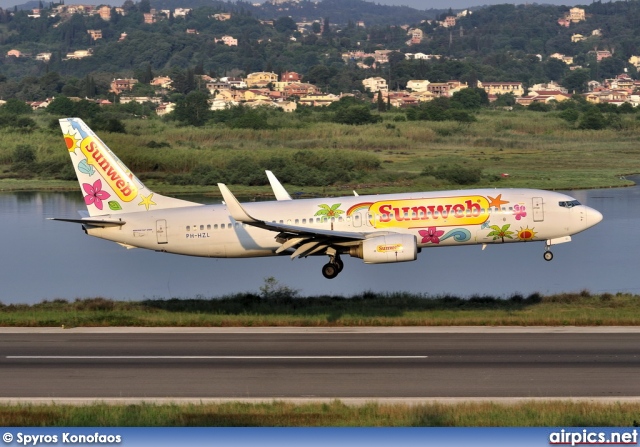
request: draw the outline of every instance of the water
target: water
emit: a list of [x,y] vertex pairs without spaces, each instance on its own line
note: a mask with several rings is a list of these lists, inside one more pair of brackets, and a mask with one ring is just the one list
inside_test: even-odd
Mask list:
[[[0,300],[4,303],[32,303],[55,298],[73,299],[100,296],[117,299],[211,297],[246,291],[258,292],[266,277],[275,277],[281,284],[300,291],[302,295],[329,294],[350,295],[369,290],[377,292],[405,291],[435,294],[510,296],[515,293],[528,294],[535,292],[546,294],[587,289],[593,292],[625,292],[640,293],[640,236],[640,187],[568,192],[581,202],[602,212],[605,218],[600,224],[573,237],[573,242],[552,247],[555,258],[549,263],[542,259],[544,243],[523,243],[489,246],[483,252],[479,246],[424,248],[416,262],[376,265],[365,265],[357,258],[343,257],[345,269],[336,279],[326,280],[319,271],[326,260],[325,256],[292,260],[288,258],[228,259],[197,258],[159,253],[140,249],[128,250],[114,243],[87,236],[77,224],[48,221],[47,217],[78,217],[77,210],[85,208],[80,193],[0,193]],[[190,196],[189,200],[211,203],[212,198]]]

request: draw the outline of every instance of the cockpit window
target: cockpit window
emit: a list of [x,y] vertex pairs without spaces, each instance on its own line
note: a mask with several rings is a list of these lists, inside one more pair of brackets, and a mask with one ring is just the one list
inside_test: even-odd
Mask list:
[[577,200],[573,200],[569,201],[561,201],[559,202],[559,206],[569,208],[580,205],[580,202]]

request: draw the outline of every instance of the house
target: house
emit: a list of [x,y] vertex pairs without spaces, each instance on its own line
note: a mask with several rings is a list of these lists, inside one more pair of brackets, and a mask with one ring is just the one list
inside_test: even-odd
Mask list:
[[573,57],[571,56],[565,56],[564,54],[558,53],[554,53],[549,56],[549,58],[555,58],[560,60],[568,65],[574,64],[573,63]]
[[443,22],[441,22],[441,26],[449,28],[450,27],[455,27],[456,23],[456,17],[454,16],[447,16]]
[[278,81],[278,77],[275,73],[271,72],[255,72],[247,75],[246,81],[247,87],[252,87],[260,85],[260,86],[264,85],[265,86],[270,83],[276,82]]
[[319,93],[319,89],[314,85],[307,83],[292,83],[284,87],[283,92],[285,97],[296,96],[300,97],[308,95],[315,94]]
[[156,114],[159,116],[163,116],[172,112],[175,108],[175,104],[173,103],[162,103],[157,106],[156,110]]
[[224,35],[219,39],[215,39],[216,44],[217,43],[221,42],[225,45],[230,46],[237,46],[238,42],[236,38],[232,38],[234,37],[228,35]]
[[586,20],[585,15],[585,9],[575,7],[570,9],[568,19],[573,23],[577,23],[581,21],[585,21]]
[[612,57],[612,55],[610,51],[606,50],[602,50],[600,51],[595,51],[597,61],[599,62],[603,59]]
[[237,77],[221,77],[220,80],[221,81],[227,82],[231,87],[231,88],[240,89],[246,89],[248,86],[246,81],[241,78]]
[[419,44],[422,42],[424,35],[422,30],[418,28],[414,28],[409,30],[408,34],[411,36],[410,40],[405,43],[408,45],[414,45]]
[[156,23],[157,19],[154,13],[144,13],[143,15],[145,24],[151,24]]
[[447,83],[430,83],[427,87],[427,91],[435,97],[441,96],[446,97],[450,96],[449,89],[450,91],[450,85]]
[[318,93],[314,94],[310,94],[299,98],[299,104],[304,105],[318,107],[322,107],[327,106],[336,101],[339,101],[340,96],[333,94],[327,94]]
[[251,89],[244,91],[244,100],[248,102],[263,101],[270,101],[269,93],[269,89]]
[[297,109],[297,105],[299,105],[294,101],[282,101],[277,103],[277,106],[284,110],[283,111],[288,113],[293,112]]
[[130,91],[134,88],[132,87],[139,82],[137,79],[131,79],[114,79],[111,83],[111,87],[110,91],[118,95],[125,91]]
[[102,20],[109,21],[111,18],[111,7],[107,5],[104,5],[99,8],[98,9],[97,11]]
[[215,81],[208,82],[206,83],[206,87],[208,91],[209,91],[211,95],[214,95],[218,93],[223,90],[230,90],[231,88],[230,84],[226,82],[218,80],[213,80]]
[[35,58],[36,60],[45,61],[49,61],[51,58],[52,53],[38,53]]
[[157,77],[153,78],[150,82],[150,85],[167,89],[171,88],[172,80],[170,77],[164,76],[162,77]]
[[559,91],[562,93],[568,93],[567,89],[558,84],[553,81],[552,81],[548,83],[534,84],[534,85],[530,87],[530,91],[536,92],[537,91]]
[[22,53],[18,50],[14,49],[7,51],[7,57],[12,56],[17,58],[22,57]]
[[131,102],[135,102],[139,104],[143,104],[148,102],[156,104],[161,104],[162,100],[160,97],[134,97],[124,96],[120,98],[120,103],[122,104],[126,104]]
[[527,106],[534,102],[544,103],[548,103],[553,101],[557,102],[561,102],[569,99],[572,97],[568,93],[564,93],[558,90],[539,90],[530,92],[527,96],[516,98],[516,103],[525,106]]
[[102,39],[102,30],[96,30],[90,29],[92,30],[87,30],[87,33],[90,35],[91,39],[95,41],[95,40]]
[[302,76],[295,72],[292,72],[286,71],[281,74],[280,79],[281,82],[301,82],[302,78]]
[[428,85],[431,83],[427,80],[409,80],[407,83],[406,88],[411,91],[414,92],[423,92],[428,91]]
[[443,56],[439,55],[430,54],[418,53],[405,53],[405,59],[426,60],[439,59]]
[[575,43],[582,41],[586,39],[586,37],[580,34],[574,34],[571,36],[571,40],[574,44]]
[[640,66],[640,56],[631,56],[628,61],[629,63],[629,64],[633,65],[637,68],[639,68]]
[[193,10],[190,8],[176,8],[174,11],[174,17],[185,17]]
[[81,59],[83,58],[92,56],[92,54],[91,50],[78,50],[71,53],[67,53],[66,56],[65,60]]
[[230,20],[231,18],[231,13],[216,13],[218,14],[214,14],[213,17],[216,20],[223,21]]
[[388,89],[387,83],[385,79],[380,77],[373,77],[362,80],[362,83],[364,87],[365,91],[369,91],[374,93],[380,91],[386,92]]
[[494,95],[512,93],[516,97],[520,97],[524,95],[524,90],[523,86],[521,82],[484,82],[478,81],[478,87],[483,89],[489,94],[496,94]]

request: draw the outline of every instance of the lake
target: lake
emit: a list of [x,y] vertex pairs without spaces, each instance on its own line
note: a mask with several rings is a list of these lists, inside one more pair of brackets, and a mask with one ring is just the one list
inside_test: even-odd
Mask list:
[[[288,258],[228,259],[197,258],[160,253],[139,249],[128,250],[114,243],[84,235],[80,225],[45,220],[49,217],[78,218],[77,210],[84,208],[81,193],[35,192],[0,193],[0,237],[2,241],[0,278],[2,303],[32,303],[55,298],[73,299],[99,296],[116,299],[215,297],[245,291],[258,292],[266,277],[275,277],[280,284],[300,291],[301,295],[338,294],[347,296],[369,290],[377,292],[411,291],[433,295],[450,294],[459,296],[486,295],[507,297],[516,294],[571,292],[587,289],[594,293],[640,292],[640,236],[640,186],[627,188],[575,191],[567,192],[582,203],[599,210],[605,217],[600,224],[573,237],[572,242],[551,247],[555,256],[552,262],[543,261],[544,243],[521,243],[489,246],[483,251],[480,246],[423,249],[416,262],[375,265],[366,265],[359,259],[343,256],[345,269],[336,279],[328,280],[321,275],[321,266],[326,263],[326,256],[292,260]],[[205,197],[188,197],[194,201],[211,204],[213,199]]]

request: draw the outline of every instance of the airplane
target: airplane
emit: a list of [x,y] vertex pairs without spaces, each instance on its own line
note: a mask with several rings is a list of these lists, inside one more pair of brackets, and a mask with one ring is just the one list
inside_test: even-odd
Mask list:
[[162,252],[203,257],[234,258],[274,256],[289,256],[293,259],[311,256],[328,256],[329,262],[322,267],[322,274],[329,279],[335,278],[343,269],[342,254],[358,258],[369,264],[414,261],[424,248],[479,244],[483,249],[492,244],[544,241],[544,259],[550,261],[553,257],[550,246],[571,241],[571,236],[598,224],[603,218],[601,213],[562,193],[531,189],[481,189],[417,192],[377,195],[358,195],[330,198],[292,199],[272,172],[266,173],[277,200],[260,202],[240,203],[224,183],[217,184],[224,200],[222,204],[207,205],[156,194],[143,184],[89,127],[80,118],[62,118],[60,123],[66,145],[75,169],[87,209],[77,219],[51,218],[55,220],[81,224],[86,234],[118,243],[127,248],[142,248]]

